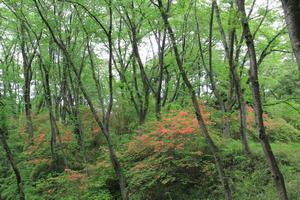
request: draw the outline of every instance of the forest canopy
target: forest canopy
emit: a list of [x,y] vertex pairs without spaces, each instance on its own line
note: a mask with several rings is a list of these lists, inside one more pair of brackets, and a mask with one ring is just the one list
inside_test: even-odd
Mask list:
[[223,0],[55,0],[0,0],[0,200],[46,200],[91,199],[154,200],[167,199],[182,200],[210,199],[283,200],[300,199],[300,1]]

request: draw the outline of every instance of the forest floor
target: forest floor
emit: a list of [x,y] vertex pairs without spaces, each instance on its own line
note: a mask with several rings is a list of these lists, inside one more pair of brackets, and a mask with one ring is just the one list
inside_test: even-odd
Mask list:
[[[192,117],[181,112],[173,117],[166,117],[160,123],[153,120],[144,125],[133,128],[130,133],[118,134],[113,131],[112,136],[118,156],[121,161],[128,181],[131,199],[168,199],[171,194],[171,199],[223,199],[221,188],[211,155],[206,146],[203,138],[196,129],[186,127],[188,121],[193,121]],[[73,126],[69,124],[58,123],[61,135],[62,143],[69,165],[67,169],[62,163],[61,154],[58,148],[58,161],[52,162],[50,152],[50,128],[47,113],[34,116],[35,132],[34,145],[28,146],[24,117],[20,118],[19,123],[11,122],[11,134],[9,141],[18,162],[25,184],[25,191],[30,200],[67,199],[119,199],[117,180],[112,169],[105,141],[96,124],[87,112],[84,116],[84,123],[86,158],[84,163],[84,156],[78,145],[76,137],[73,132]],[[249,143],[252,154],[250,159],[241,152],[242,146],[237,134],[234,139],[225,139],[220,136],[217,125],[211,122],[210,127],[211,135],[221,150],[226,172],[230,180],[235,199],[255,200],[260,199],[272,200],[276,198],[275,188],[263,154],[261,145],[254,133],[249,130]],[[281,129],[277,130],[277,126],[273,128],[269,126],[268,130],[272,130],[271,141],[272,149],[279,163],[286,182],[286,186],[289,193],[290,199],[300,199],[300,153],[299,132],[293,126],[290,131],[284,133],[284,138],[290,138],[289,142],[283,142]],[[0,192],[3,198],[14,199],[17,195],[13,192],[16,188],[13,175],[0,179]],[[175,136],[171,139],[161,139],[163,133]],[[169,125],[174,125],[174,121],[181,125],[170,131]],[[117,130],[117,122],[113,127]],[[279,127],[286,126],[286,124],[280,124]],[[273,119],[269,119],[271,126]]]

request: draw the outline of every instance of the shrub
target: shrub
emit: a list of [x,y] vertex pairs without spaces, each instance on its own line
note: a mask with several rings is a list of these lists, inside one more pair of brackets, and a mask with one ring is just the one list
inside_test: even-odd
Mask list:
[[287,123],[284,119],[280,118],[275,118],[277,119],[269,119],[268,121],[268,125],[266,129],[268,135],[271,141],[287,142],[291,142],[300,141],[300,131],[292,126],[291,124]]
[[[156,121],[146,125],[139,131],[144,133],[137,136],[129,143],[125,155],[129,164],[128,169],[130,195],[132,199],[166,199],[170,198],[177,199],[182,199],[191,198],[195,191],[198,191],[197,198],[206,196],[215,189],[213,182],[216,178],[212,157],[208,154],[204,140],[199,134],[197,121],[190,112],[182,111],[179,112],[173,111],[163,117],[161,121]],[[210,123],[207,116],[204,115],[207,123]]]

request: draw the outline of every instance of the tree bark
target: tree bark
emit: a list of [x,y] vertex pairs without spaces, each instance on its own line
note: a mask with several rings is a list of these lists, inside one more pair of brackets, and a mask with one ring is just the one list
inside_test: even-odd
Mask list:
[[237,5],[241,16],[241,22],[244,33],[245,39],[249,53],[250,65],[249,75],[252,93],[255,113],[255,120],[257,129],[264,153],[271,171],[273,177],[276,185],[278,196],[280,200],[286,200],[288,199],[286,190],[285,185],[284,178],[278,166],[277,162],[273,153],[266,134],[264,125],[263,116],[263,111],[261,101],[257,67],[256,53],[253,39],[248,22],[246,15],[245,8],[244,0],[236,0]]
[[202,63],[207,74],[210,82],[212,92],[216,98],[220,108],[222,116],[222,129],[224,137],[229,137],[230,135],[230,124],[226,116],[226,107],[223,99],[217,86],[213,69],[212,62],[212,40],[213,30],[214,10],[214,6],[211,7],[211,12],[209,24],[208,48],[208,68],[205,62],[201,41],[200,34],[200,29],[196,11],[196,0],[195,3],[194,8],[196,24],[198,41],[199,51],[201,57]]
[[299,70],[300,70],[300,19],[300,0],[281,0],[283,9],[284,10],[285,18],[288,29],[290,39],[294,54],[295,55]]
[[198,123],[200,130],[204,136],[209,148],[213,155],[215,162],[219,175],[219,177],[224,189],[225,197],[227,200],[231,200],[232,198],[231,190],[226,176],[225,173],[222,162],[218,154],[218,150],[209,134],[205,123],[202,115],[200,109],[195,92],[188,78],[183,66],[178,49],[174,33],[170,24],[168,20],[168,15],[166,12],[161,0],[158,0],[158,5],[157,5],[159,9],[166,28],[169,34],[175,56],[176,62],[180,71],[180,73],[186,86],[187,86],[193,105]]
[[[244,99],[241,86],[240,78],[237,73],[236,66],[237,68],[237,63],[235,63],[233,54],[234,50],[234,43],[235,29],[231,28],[229,32],[229,39],[228,43],[227,41],[224,29],[222,24],[219,7],[218,6],[216,0],[214,0],[212,5],[214,5],[218,23],[219,29],[219,30],[224,48],[226,57],[228,61],[229,69],[231,78],[230,78],[233,83],[235,87],[235,91],[239,107],[240,123],[240,131],[241,139],[243,147],[243,150],[246,155],[250,155],[250,149],[248,144],[247,131],[246,109],[246,105]],[[230,101],[230,98],[227,100]]]
[[161,40],[161,33],[158,33],[159,36],[155,39],[157,39],[158,48],[159,62],[159,80],[158,87],[156,93],[156,103],[155,107],[156,117],[159,121],[161,118],[161,99],[162,101],[161,95],[163,78],[164,70],[164,56],[166,37],[166,31],[164,28],[162,39],[162,43]]
[[61,150],[64,162],[64,167],[67,168],[68,168],[68,164],[65,152],[64,152],[61,139],[60,136],[59,130],[56,121],[55,114],[53,110],[53,106],[51,96],[51,92],[49,78],[49,72],[44,65],[42,61],[41,55],[39,55],[40,67],[41,72],[42,74],[43,82],[43,86],[45,95],[45,99],[47,104],[49,115],[51,131],[51,139],[50,143],[51,149],[52,160],[57,161],[56,152],[56,146],[57,140],[56,140],[58,137],[59,146],[60,150]]
[[31,110],[30,89],[32,77],[32,73],[31,64],[32,59],[28,58],[27,51],[26,52],[25,34],[25,24],[22,22],[20,27],[21,31],[20,37],[21,39],[21,48],[23,63],[24,86],[23,88],[24,90],[24,97],[25,111],[27,126],[27,130],[29,138],[29,143],[32,144],[33,144],[33,127],[31,111]]
[[[90,109],[96,122],[101,130],[106,140],[108,146],[110,158],[115,172],[118,178],[119,182],[120,189],[123,200],[128,200],[127,183],[126,178],[123,173],[120,161],[117,157],[113,144],[111,140],[111,137],[109,129],[109,120],[113,102],[112,85],[112,9],[111,0],[109,0],[109,30],[107,31],[103,26],[97,19],[95,16],[92,16],[98,23],[106,34],[108,40],[109,46],[109,64],[108,68],[109,74],[109,103],[105,117],[103,120],[100,119],[94,106],[94,105],[83,84],[79,73],[65,45],[62,40],[58,40],[54,33],[52,28],[47,20],[43,14],[37,1],[38,0],[34,0],[35,6],[37,9],[39,15],[51,34],[51,36],[58,47],[60,48],[64,55],[68,64],[72,69],[78,82],[78,85],[85,98]],[[87,9],[83,5],[79,4],[78,5],[82,6],[86,11]]]
[[[6,138],[7,133],[7,129],[4,124],[1,128],[0,126],[0,140],[9,162],[14,171],[17,183],[17,186],[19,194],[19,199],[21,200],[25,200],[25,195],[23,187],[22,177],[21,176],[20,171],[13,157],[13,155],[7,143]],[[1,115],[1,121],[3,121],[6,119],[3,119],[3,113]],[[2,107],[2,102],[0,102],[0,106]],[[2,109],[0,111],[3,112],[4,112]]]

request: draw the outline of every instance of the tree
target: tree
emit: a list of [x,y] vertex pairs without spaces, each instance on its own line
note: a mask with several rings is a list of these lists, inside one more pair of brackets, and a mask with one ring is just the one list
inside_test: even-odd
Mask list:
[[[94,118],[104,135],[109,149],[111,161],[114,169],[118,177],[119,181],[120,188],[123,200],[127,200],[128,196],[126,186],[126,180],[124,175],[122,171],[121,165],[116,155],[111,139],[109,128],[109,123],[113,102],[113,95],[112,80],[113,76],[112,71],[112,7],[111,0],[108,5],[109,22],[109,26],[108,30],[104,27],[100,21],[95,18],[97,23],[98,23],[105,33],[107,37],[109,50],[109,60],[108,62],[109,80],[108,84],[109,88],[109,97],[107,109],[101,121],[98,115],[95,108],[81,80],[80,75],[73,62],[68,50],[65,45],[62,41],[57,39],[53,30],[49,23],[45,17],[42,13],[41,9],[38,2],[34,0],[35,5],[41,18],[45,24],[49,31],[53,40],[63,53],[65,57],[67,63],[72,69],[77,79],[80,88],[93,114]],[[89,11],[85,7],[80,4],[78,5]],[[104,106],[100,109],[105,110]]]
[[[238,58],[234,58],[234,44],[236,36],[236,31],[234,27],[234,23],[232,15],[229,22],[229,23],[232,28],[229,31],[228,35],[229,40],[229,44],[228,44],[224,29],[222,24],[219,7],[218,6],[216,1],[213,1],[213,6],[215,9],[216,14],[220,33],[222,40],[226,57],[228,61],[229,69],[231,78],[234,84],[235,90],[236,95],[239,107],[240,123],[240,129],[241,139],[243,147],[243,150],[245,154],[250,154],[250,151],[248,143],[247,134],[247,128],[246,109],[246,105],[243,94],[241,84],[240,77],[237,72],[238,63],[234,61],[239,59]],[[233,6],[233,2],[231,2],[231,10]],[[229,84],[229,86],[231,85],[233,84]],[[239,57],[239,54],[235,54],[238,55]]]
[[250,64],[249,77],[250,81],[255,113],[255,120],[257,131],[259,135],[265,156],[266,158],[274,179],[279,199],[284,200],[288,199],[283,176],[278,166],[277,162],[273,153],[265,130],[263,116],[263,112],[260,94],[260,88],[259,84],[257,66],[256,53],[253,39],[252,34],[250,30],[246,15],[245,8],[244,0],[237,0],[236,3],[241,16],[241,22],[243,29],[245,39],[249,53]]
[[300,70],[300,20],[299,22],[300,14],[300,1],[298,0],[281,0],[286,22],[288,29],[289,35],[291,42],[294,54],[295,55],[299,70]]
[[[277,192],[281,199],[291,198],[298,199],[297,159],[294,155],[299,149],[296,144],[300,139],[300,126],[299,75],[288,35],[280,2],[244,1],[225,1],[123,0],[111,1],[54,0],[14,1],[0,0],[0,94],[5,106],[0,135],[0,199],[13,199],[23,195],[35,199],[77,199],[223,199],[244,199],[250,196],[259,199],[276,199]],[[245,181],[254,187],[243,188]],[[283,5],[297,5],[286,0]],[[256,148],[261,143],[262,151]],[[296,10],[286,6],[286,10]]]
[[23,187],[23,183],[19,168],[18,167],[15,161],[12,153],[8,145],[7,140],[8,132],[5,122],[6,124],[5,113],[6,115],[5,105],[3,99],[3,98],[0,94],[0,109],[1,113],[0,117],[1,121],[0,128],[0,140],[3,148],[6,153],[6,156],[15,174],[17,185],[19,195],[19,199],[21,200],[25,200],[25,195]]
[[[29,142],[32,146],[33,142],[33,134],[34,130],[33,129],[32,116],[31,95],[31,87],[30,89],[33,74],[32,71],[32,63],[34,58],[35,58],[37,47],[34,43],[34,41],[31,41],[31,35],[26,18],[24,18],[22,10],[24,8],[18,8],[14,5],[15,4],[11,5],[5,2],[5,4],[8,8],[15,16],[19,22],[18,33],[18,38],[20,42],[21,53],[22,57],[23,69],[24,83],[23,87],[24,93],[24,103],[25,111],[27,122],[27,130],[28,134]],[[35,39],[40,40],[40,36]]]
[[[176,62],[180,71],[182,77],[186,86],[187,86],[192,101],[196,116],[198,122],[199,128],[204,136],[207,143],[214,157],[215,163],[218,170],[220,180],[223,186],[225,195],[225,198],[229,200],[232,199],[232,196],[230,187],[226,176],[223,167],[221,160],[218,154],[218,149],[209,135],[208,131],[199,107],[198,101],[196,97],[195,92],[187,76],[182,64],[182,61],[178,52],[178,50],[174,32],[173,31],[168,19],[168,13],[165,11],[169,11],[163,6],[162,0],[158,0],[158,4],[152,1],[154,5],[156,5],[160,11],[165,26],[168,31],[172,45],[175,56]],[[171,2],[169,0],[168,3],[168,8],[169,8]]]

